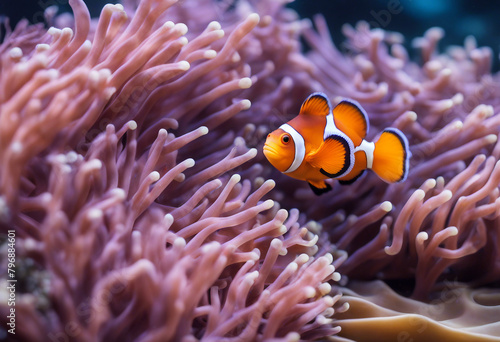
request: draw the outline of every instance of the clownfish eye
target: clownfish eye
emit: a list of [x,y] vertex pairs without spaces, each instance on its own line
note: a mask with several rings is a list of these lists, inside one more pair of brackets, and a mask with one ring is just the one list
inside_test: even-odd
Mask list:
[[289,134],[283,134],[281,137],[281,142],[286,145],[287,144],[291,141],[291,138]]

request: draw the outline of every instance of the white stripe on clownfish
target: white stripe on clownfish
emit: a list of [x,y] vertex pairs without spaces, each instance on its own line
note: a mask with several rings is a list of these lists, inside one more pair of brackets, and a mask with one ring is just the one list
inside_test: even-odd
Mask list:
[[369,142],[363,139],[360,145],[358,146],[354,149],[354,153],[359,152],[357,151],[362,151],[365,153],[366,159],[366,167],[367,169],[371,169],[373,165],[374,152],[375,148],[375,143],[373,142]]
[[351,139],[343,132],[336,127],[333,116],[331,111],[326,117],[326,123],[324,133],[324,140],[333,135],[337,135],[345,139],[349,147],[350,156],[349,161],[350,159],[350,164],[346,171],[337,177],[339,178],[349,174],[354,166],[354,149],[355,151],[354,145]]
[[334,134],[338,134],[339,131],[334,122],[333,115],[334,114],[330,112],[326,117],[326,123],[324,131],[324,139]]
[[284,173],[289,173],[295,171],[302,163],[304,159],[305,155],[305,143],[304,139],[300,133],[296,131],[293,127],[288,124],[282,124],[279,128],[289,134],[292,138],[294,142],[295,150],[295,154],[293,163],[291,165]]

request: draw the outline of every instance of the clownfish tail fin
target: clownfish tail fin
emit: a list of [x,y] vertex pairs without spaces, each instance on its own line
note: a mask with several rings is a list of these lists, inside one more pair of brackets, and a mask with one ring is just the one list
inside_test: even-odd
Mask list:
[[379,138],[375,143],[373,154],[373,161],[372,170],[383,180],[389,183],[401,182],[405,180],[407,177],[409,169],[409,161],[411,154],[408,141],[404,134],[399,129],[393,128],[387,128],[382,133]]

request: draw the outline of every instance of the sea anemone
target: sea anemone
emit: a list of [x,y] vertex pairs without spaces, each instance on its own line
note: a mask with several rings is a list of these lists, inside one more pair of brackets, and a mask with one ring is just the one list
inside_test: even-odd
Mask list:
[[[4,267],[15,271],[16,338],[33,341],[62,340],[221,341],[348,339],[355,340],[422,340],[435,338],[490,340],[499,335],[498,290],[470,289],[500,281],[500,188],[498,90],[498,76],[490,72],[491,51],[468,40],[464,46],[440,55],[436,48],[443,31],[434,27],[414,42],[421,52],[421,63],[412,62],[402,44],[402,36],[363,24],[344,27],[347,51],[341,53],[333,44],[324,19],[302,20],[280,0],[224,2],[205,0],[129,0],[120,5],[105,5],[98,19],[91,19],[83,0],[69,0],[75,16],[57,15],[52,7],[45,12],[50,28],[20,22],[0,46],[0,232],[15,232],[15,263],[2,261]],[[334,191],[317,198],[305,184],[280,175],[259,152],[266,134],[294,116],[303,100],[312,91],[324,91],[336,104],[343,96],[355,99],[367,110],[371,123],[370,140],[387,126],[397,127],[407,135],[413,156],[407,181],[389,185],[369,173],[348,187],[330,181]],[[2,326],[11,329],[7,299],[0,304]],[[12,279],[2,278],[1,296],[9,299],[8,285]],[[2,253],[7,254],[10,239],[4,239]],[[310,49],[303,53],[301,38]]]

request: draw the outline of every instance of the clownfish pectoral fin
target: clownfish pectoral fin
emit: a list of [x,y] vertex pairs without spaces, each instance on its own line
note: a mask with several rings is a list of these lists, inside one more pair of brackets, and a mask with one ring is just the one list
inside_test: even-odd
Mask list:
[[317,92],[310,95],[303,103],[300,110],[299,114],[306,115],[323,116],[327,116],[331,111],[331,105],[329,100],[325,94]]
[[332,189],[331,185],[323,181],[308,181],[308,183],[314,194],[318,195],[318,196],[323,194],[332,190]]
[[383,180],[389,183],[400,182],[405,180],[408,174],[409,168],[409,159],[411,156],[408,141],[403,133],[399,130],[395,128],[386,128],[375,143],[375,147],[373,153],[373,161],[372,170]]
[[354,161],[354,156],[352,148],[346,139],[339,135],[334,134],[326,138],[318,149],[312,153],[306,156],[306,161],[311,165],[319,169],[321,173],[330,178],[336,178],[348,173],[352,169]]
[[340,122],[358,135],[362,139],[364,139],[369,130],[369,122],[368,115],[358,102],[350,99],[343,99],[333,110],[333,114],[335,122]]

